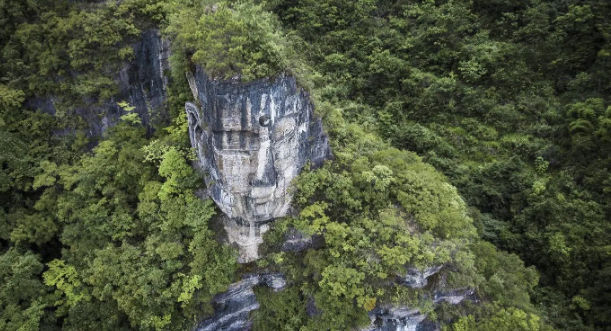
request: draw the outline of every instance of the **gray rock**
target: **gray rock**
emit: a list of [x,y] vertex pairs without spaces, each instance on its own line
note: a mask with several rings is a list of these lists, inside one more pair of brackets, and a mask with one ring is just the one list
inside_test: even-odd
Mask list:
[[[114,79],[120,92],[109,100],[82,100],[83,105],[68,111],[74,115],[79,116],[89,125],[88,135],[92,137],[99,137],[111,127],[117,124],[121,116],[125,114],[124,110],[118,106],[116,102],[125,101],[135,107],[135,111],[140,115],[143,124],[151,131],[156,123],[160,123],[169,119],[169,114],[166,107],[167,97],[168,78],[164,73],[169,70],[169,44],[167,40],[162,39],[159,30],[149,30],[142,33],[140,39],[132,47],[134,51],[134,57],[132,61],[123,63],[120,69],[114,75]],[[57,96],[51,95],[45,95],[26,99],[26,107],[53,115],[57,113],[56,105],[59,101]],[[72,133],[71,129],[64,132],[55,132],[59,135]]]
[[[427,315],[422,313],[418,309],[402,306],[387,307],[377,308],[371,311],[369,315],[371,322],[370,326],[360,331],[433,331],[439,329],[436,323],[427,320]],[[438,304],[445,302],[455,305],[460,303],[465,300],[470,300],[474,299],[474,290],[468,289],[461,291],[459,290],[446,293],[440,292],[436,293],[432,299],[434,304]]]
[[281,251],[286,252],[300,252],[309,249],[316,249],[324,246],[324,238],[320,235],[307,235],[295,229],[289,229],[284,236],[284,240],[282,244]]
[[475,300],[475,291],[472,289],[468,289],[464,290],[456,290],[448,292],[438,292],[434,294],[433,298],[433,302],[437,304],[444,302],[455,305],[458,304],[467,299],[472,301]]
[[313,297],[311,296],[309,296],[306,305],[306,312],[309,317],[314,317],[322,314],[322,311],[316,307],[315,301]]
[[286,282],[283,275],[279,274],[265,274],[263,275],[247,275],[239,282],[230,285],[227,291],[216,296],[213,300],[213,305],[215,309],[214,315],[199,324],[195,331],[241,331],[250,330],[252,324],[248,317],[251,311],[261,308],[256,299],[253,288],[258,285],[266,285],[277,291],[284,289]]
[[283,75],[275,79],[264,79],[245,84],[228,81],[213,81],[198,66],[194,77],[187,77],[193,94],[198,96],[199,105],[187,102],[186,109],[188,115],[191,144],[196,149],[198,166],[204,171],[209,194],[228,218],[226,228],[230,242],[236,242],[241,249],[241,263],[257,259],[257,247],[262,241],[261,236],[268,228],[267,223],[274,219],[285,216],[289,213],[291,198],[289,187],[292,181],[309,161],[314,167],[319,166],[331,156],[327,137],[324,133],[320,119],[314,117],[312,104],[307,93],[297,86],[295,78]]
[[406,307],[393,307],[388,309],[379,308],[375,309],[369,314],[372,321],[371,325],[367,328],[361,331],[417,331],[421,323],[426,319],[427,315],[425,314],[421,314],[419,310]]
[[[371,320],[370,326],[360,331],[432,331],[439,330],[438,326],[434,323],[426,319],[427,315],[421,313],[418,309],[402,306],[386,306],[388,307],[377,308],[371,311],[369,315]],[[397,283],[413,288],[424,288],[428,283],[427,278],[439,272],[444,266],[428,267],[423,270],[408,267],[406,276],[398,277]],[[467,290],[439,291],[433,292],[430,298],[436,306],[444,302],[454,305],[459,304],[465,300],[475,300],[474,289],[465,289]]]
[[[229,286],[227,291],[218,295],[213,299],[214,315],[200,323],[194,331],[246,331],[251,329],[252,323],[249,319],[249,313],[260,308],[253,290],[255,286],[265,285],[276,291],[282,291],[286,286],[286,280],[283,274],[275,273],[273,274],[259,274],[247,275],[240,281]],[[439,329],[437,323],[427,320],[427,315],[422,313],[417,309],[405,306],[385,306],[373,309],[369,314],[371,324],[360,331],[434,331]],[[474,300],[474,293],[472,289],[447,292],[436,292],[431,298],[434,304],[445,302],[452,304],[458,304],[465,300]],[[314,317],[322,313],[315,305],[314,299],[309,297],[306,307],[307,316]]]
[[286,286],[286,280],[282,274],[277,273],[275,274],[268,274],[260,275],[259,277],[262,283],[271,288],[275,291],[279,291],[284,289]]
[[289,252],[298,252],[303,251],[312,247],[312,237],[303,237],[301,238],[295,238],[289,239],[284,242],[282,247],[282,251]]
[[135,107],[135,111],[139,114],[142,119],[144,125],[149,127],[155,124],[169,119],[169,114],[166,109],[167,95],[167,90],[169,82],[166,72],[170,71],[169,62],[170,47],[168,40],[162,39],[159,30],[150,30],[142,33],[141,41],[134,46],[134,52],[135,58],[132,62],[125,64],[119,74],[119,81],[120,96],[131,105]]
[[425,287],[428,283],[427,278],[435,274],[441,270],[443,266],[434,266],[436,267],[431,267],[420,270],[416,268],[408,268],[405,276],[398,278],[398,283],[413,288],[421,288]]

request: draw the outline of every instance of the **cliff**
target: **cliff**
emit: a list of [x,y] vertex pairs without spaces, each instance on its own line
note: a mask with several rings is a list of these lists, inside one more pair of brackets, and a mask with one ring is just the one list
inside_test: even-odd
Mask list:
[[227,291],[216,296],[213,301],[215,308],[215,314],[209,318],[200,323],[195,331],[236,331],[249,330],[251,326],[249,319],[249,313],[260,308],[253,290],[254,286],[267,286],[276,291],[282,290],[287,285],[282,274],[265,274],[263,275],[247,275],[240,281],[231,285]]
[[[169,121],[169,115],[167,107],[167,92],[169,81],[166,73],[170,68],[168,59],[170,51],[168,41],[162,38],[158,30],[152,29],[142,33],[140,39],[131,46],[134,52],[133,60],[121,63],[120,68],[112,77],[117,85],[118,93],[108,100],[82,100],[82,105],[70,110],[71,114],[81,117],[88,127],[87,134],[91,137],[99,137],[107,130],[118,123],[120,117],[126,113],[116,102],[127,101],[139,115],[142,120],[143,125],[152,131],[155,125]],[[26,100],[26,106],[31,109],[38,109],[46,113],[54,115],[57,113],[56,104],[58,100],[58,96],[40,96]]]
[[[194,75],[187,75],[195,101],[185,104],[188,119],[190,140],[197,153],[196,166],[203,172],[208,193],[224,214],[224,225],[230,241],[241,248],[241,263],[258,259],[257,246],[263,242],[262,236],[273,220],[290,214],[291,195],[289,190],[291,182],[307,164],[317,168],[332,155],[320,119],[316,117],[308,93],[298,86],[295,78],[286,75],[245,83],[212,80],[198,66]],[[119,121],[120,116],[126,113],[115,103],[124,100],[133,106],[151,132],[155,124],[167,119],[168,60],[169,46],[157,30],[143,32],[140,40],[133,45],[135,59],[121,65],[114,78],[119,88],[119,93],[111,99],[98,104],[93,101],[87,105],[73,110],[76,115],[81,116],[90,127],[89,136],[100,136]],[[242,280],[231,285],[227,291],[216,296],[213,301],[216,313],[198,324],[197,331],[220,330],[242,331],[251,329],[250,313],[260,308],[253,291],[254,286],[269,286],[275,291],[282,291],[287,285],[282,274],[246,275]],[[378,306],[368,314],[372,323],[362,331],[436,330],[438,326],[427,320],[427,315],[412,307],[398,306]],[[408,269],[406,275],[395,282],[414,289],[427,286],[427,278],[442,271],[441,266],[422,270]],[[445,302],[457,304],[471,296],[471,291],[431,291],[434,304]],[[298,252],[316,245],[311,239],[296,234],[284,242],[282,250]],[[52,114],[56,113],[53,96],[28,99],[29,106]]]
[[[216,296],[212,302],[215,309],[214,315],[199,324],[195,331],[242,331],[251,330],[252,324],[249,317],[249,313],[261,308],[253,291],[254,286],[268,286],[276,292],[284,290],[287,285],[284,276],[280,274],[263,274],[261,275],[245,275],[242,280],[231,285],[227,291]],[[439,330],[438,324],[427,319],[427,314],[414,307],[402,306],[382,305],[372,310],[369,315],[371,322],[368,327],[361,329],[361,331],[434,331]],[[465,290],[445,291],[432,288],[430,292],[430,299],[435,306],[443,302],[454,305],[459,304],[465,300],[475,300],[474,291],[469,289]],[[426,269],[421,272],[411,269],[410,274],[426,283],[428,278],[438,273],[442,269],[440,267]],[[401,283],[410,288],[420,288],[423,283],[415,284]]]
[[191,143],[197,154],[197,164],[204,172],[209,194],[226,216],[225,227],[231,242],[236,242],[241,249],[241,261],[245,262],[257,259],[257,245],[262,242],[261,235],[266,231],[269,221],[288,215],[291,199],[289,189],[291,182],[308,162],[314,167],[319,166],[330,156],[328,140],[323,131],[321,121],[314,116],[312,104],[307,93],[297,86],[295,78],[287,76],[260,80],[245,84],[228,81],[213,81],[198,67],[194,77],[190,79],[191,89],[199,104],[186,103]]

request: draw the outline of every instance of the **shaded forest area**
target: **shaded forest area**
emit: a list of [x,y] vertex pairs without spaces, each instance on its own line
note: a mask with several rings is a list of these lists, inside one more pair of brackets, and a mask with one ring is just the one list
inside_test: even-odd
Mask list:
[[[255,330],[349,330],[368,321],[366,312],[382,301],[417,306],[443,324],[445,330],[611,330],[611,98],[611,3],[604,0],[429,0],[425,1],[337,0],[201,1],[184,0],[66,1],[0,0],[0,303],[0,330],[187,330],[212,311],[209,300],[239,276],[233,249],[218,243],[208,223],[216,211],[211,202],[198,200],[194,192],[204,184],[192,167],[183,103],[191,97],[183,75],[195,63],[217,78],[239,77],[245,81],[289,71],[309,90],[331,136],[335,160],[319,170],[303,172],[296,184],[295,204],[300,214],[279,222],[267,237],[269,254],[257,266],[285,272],[292,287],[278,295],[257,289],[262,308],[253,315]],[[111,74],[134,56],[132,46],[142,31],[157,26],[172,43],[172,82],[168,91],[169,122],[159,124],[152,135],[126,103],[120,103],[127,115],[101,138],[87,135],[87,123],[73,110],[84,104],[101,104],[118,93]],[[390,275],[407,265],[451,264],[453,286],[475,287],[482,303],[433,309],[419,294],[381,286]],[[299,256],[274,252],[274,247],[290,228],[325,236],[326,246]],[[28,107],[28,99],[53,95],[57,112],[52,115]],[[324,312],[314,320],[303,313],[310,297]],[[362,256],[378,256],[383,263],[363,263]],[[404,225],[412,217],[419,233]]]

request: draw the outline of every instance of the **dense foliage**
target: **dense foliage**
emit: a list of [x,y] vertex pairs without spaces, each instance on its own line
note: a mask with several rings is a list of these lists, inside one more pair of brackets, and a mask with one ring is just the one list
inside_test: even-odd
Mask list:
[[[280,222],[266,238],[270,252],[268,259],[259,262],[259,266],[277,268],[289,276],[289,280],[299,291],[302,302],[287,306],[283,294],[274,302],[265,302],[270,308],[256,312],[255,319],[261,330],[272,330],[274,325],[290,318],[285,315],[304,308],[308,301],[314,302],[318,313],[302,322],[305,330],[348,330],[369,325],[370,321],[367,312],[377,306],[392,304],[413,307],[435,316],[433,298],[430,288],[410,289],[393,281],[398,277],[406,275],[406,265],[422,269],[433,266],[447,266],[435,285],[437,289],[449,291],[474,288],[486,304],[471,308],[469,312],[489,316],[506,307],[521,312],[537,313],[530,301],[529,294],[539,279],[534,268],[526,268],[517,256],[499,252],[490,244],[477,240],[476,231],[463,200],[441,174],[425,163],[415,154],[395,149],[355,124],[346,125],[339,111],[335,111],[326,118],[334,142],[335,160],[320,169],[303,173],[296,182],[294,202],[300,209],[299,216]],[[304,253],[275,252],[284,235],[293,231],[321,237],[325,243],[322,247],[308,250]],[[449,305],[438,320],[447,323],[461,314]],[[528,331],[546,327],[535,313],[536,322]],[[267,316],[267,323],[262,322],[269,310],[276,319]]]
[[[176,116],[172,124],[151,137],[127,102],[119,102],[128,114],[92,148],[97,137],[88,135],[88,125],[75,109],[83,105],[100,105],[118,92],[113,72],[133,56],[132,42],[156,19],[152,4],[141,1],[125,1],[121,3],[82,4],[60,1],[40,2],[0,1],[0,127],[0,232],[0,330],[186,330],[211,310],[210,299],[233,281],[236,265],[233,251],[215,241],[216,235],[208,228],[208,220],[216,213],[212,202],[199,200],[194,193],[203,182],[190,165],[184,117],[182,94],[178,83],[168,92],[170,112]],[[36,109],[37,100],[51,95],[56,113],[49,114]]]
[[[211,310],[210,299],[237,277],[233,251],[220,243],[208,224],[216,209],[194,195],[204,183],[191,167],[183,105],[189,98],[184,77],[198,64],[215,79],[235,78],[244,81],[290,72],[309,90],[331,138],[334,160],[318,170],[306,170],[295,183],[295,216],[279,221],[267,236],[266,257],[250,268],[285,272],[290,287],[279,293],[256,287],[261,309],[253,314],[254,330],[348,330],[370,323],[366,312],[388,303],[416,307],[449,330],[552,330],[611,330],[611,248],[610,197],[611,83],[610,2],[603,0],[439,0],[417,1],[341,0],[197,1],[192,0],[54,1],[0,0],[0,330],[187,330]],[[167,105],[173,121],[155,131],[144,127],[127,102],[119,103],[128,114],[102,137],[93,137],[78,110],[87,104],[100,107],[118,94],[114,75],[124,62],[134,58],[133,42],[148,28],[159,27],[172,42],[172,75]],[[411,290],[391,282],[409,267],[423,268],[444,265],[432,284],[443,289],[475,289],[478,303],[433,305],[429,288]],[[295,231],[321,239],[322,244],[300,253],[280,252],[283,237]],[[56,111],[51,114],[37,109],[42,98],[50,98]]]
[[469,206],[480,236],[520,256],[527,264],[536,266],[542,276],[534,300],[545,308],[556,327],[574,330],[610,330],[611,304],[608,287],[611,235],[609,188],[610,181],[609,136],[610,38],[609,34],[611,5],[608,1],[516,1],[506,0],[484,1],[443,0],[429,1],[343,1],[278,0],[266,2],[268,8],[276,13],[286,27],[305,40],[303,53],[331,87],[324,91],[345,109],[344,116],[376,131],[394,146],[417,152],[429,163],[445,173]]
[[278,24],[269,12],[264,11],[262,7],[249,2],[242,2],[230,7],[223,2],[206,5],[206,1],[190,7],[185,1],[176,3],[176,9],[172,11],[167,32],[172,36],[174,52],[174,69],[183,72],[190,67],[184,62],[188,60],[200,65],[213,78],[227,79],[237,76],[244,81],[271,76],[276,74],[287,67],[285,62],[284,41],[278,33]]
[[[13,246],[1,257],[4,264],[2,279],[10,292],[2,298],[4,329],[36,330],[40,326],[62,325],[62,329],[86,330],[151,329],[187,329],[203,314],[212,311],[209,302],[213,294],[223,291],[233,279],[235,265],[233,251],[217,243],[207,223],[215,211],[210,201],[203,202],[192,193],[200,184],[200,179],[177,147],[168,146],[162,154],[146,145],[145,131],[134,117],[127,115],[124,122],[113,128],[106,140],[72,164],[59,165],[49,161],[40,161],[41,172],[33,178],[32,189],[40,193],[31,211],[15,206],[6,210],[3,226],[4,242]],[[45,273],[39,259],[30,249],[44,253],[49,261]],[[52,321],[58,317],[62,322],[43,322],[43,318]],[[61,251],[55,248],[61,242]]]

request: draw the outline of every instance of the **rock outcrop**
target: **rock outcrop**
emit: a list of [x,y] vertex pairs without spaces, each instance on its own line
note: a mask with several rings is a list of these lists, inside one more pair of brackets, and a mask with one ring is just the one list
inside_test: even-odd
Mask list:
[[215,312],[213,316],[199,324],[195,331],[241,331],[250,330],[251,323],[248,318],[250,312],[260,308],[259,304],[253,291],[253,287],[259,285],[265,285],[276,291],[282,290],[287,284],[282,274],[265,274],[263,275],[249,275],[245,277],[239,282],[232,284],[227,291],[216,296],[213,300],[213,305],[215,308]]
[[[109,128],[117,124],[120,117],[126,113],[116,102],[125,101],[135,108],[134,111],[139,114],[143,124],[151,131],[154,125],[169,119],[169,114],[166,107],[167,99],[168,77],[166,73],[170,69],[168,60],[170,51],[168,41],[162,38],[159,31],[154,29],[143,32],[139,40],[131,46],[134,51],[134,57],[132,61],[122,63],[119,70],[112,76],[118,87],[118,93],[109,100],[82,100],[83,105],[74,109],[70,109],[71,114],[81,117],[88,125],[88,135],[92,137],[99,137]],[[40,110],[49,114],[55,115],[57,111],[56,104],[59,100],[57,96],[42,96],[34,98],[26,100],[26,106],[31,109]]]
[[198,67],[194,76],[188,77],[192,91],[199,104],[186,103],[191,143],[197,154],[197,164],[204,172],[209,194],[226,216],[225,226],[230,241],[237,243],[241,250],[241,263],[257,259],[257,246],[262,242],[261,235],[268,229],[268,223],[276,218],[286,216],[289,211],[291,199],[289,188],[291,182],[308,162],[314,167],[319,166],[330,156],[329,144],[320,120],[314,117],[312,104],[307,93],[297,85],[295,78],[284,75],[274,79],[264,79],[245,84],[229,81],[213,81]]
[[135,111],[139,114],[143,121],[144,125],[150,128],[155,124],[164,121],[169,120],[169,114],[167,110],[167,92],[169,81],[168,73],[170,69],[169,61],[170,47],[168,40],[162,38],[158,30],[151,30],[143,32],[140,42],[133,46],[135,59],[131,63],[124,64],[119,74],[119,80],[120,97],[131,105],[135,107]]
[[423,328],[423,323],[426,319],[427,315],[422,313],[416,309],[411,309],[407,307],[398,307],[396,308],[393,307],[389,308],[377,308],[370,313],[371,325],[367,328],[360,331],[413,331],[436,330],[433,328]]
[[[282,274],[263,274],[261,275],[247,275],[240,281],[231,285],[227,291],[216,296],[213,301],[215,312],[213,316],[203,321],[194,331],[246,331],[251,330],[252,323],[249,319],[249,313],[260,308],[253,291],[253,286],[264,285],[269,287],[276,291],[282,291],[286,285],[286,280]],[[372,310],[369,314],[371,325],[359,331],[439,331],[438,325],[427,318],[427,314],[414,307],[402,306],[383,305]],[[465,300],[475,300],[474,290],[469,289],[464,290],[446,291],[431,291],[428,298],[436,305],[445,302],[455,305]],[[313,317],[320,313],[312,298],[306,307],[308,315]],[[443,268],[440,267],[425,269],[429,271],[419,275],[429,274],[425,278],[437,273]],[[429,275],[433,269],[437,270]]]
[[408,268],[406,275],[397,279],[398,283],[413,288],[421,288],[425,287],[428,283],[427,278],[435,274],[440,271],[443,266],[437,266],[435,267],[425,268],[424,270],[420,270],[416,268]]
[[[422,313],[420,310],[402,306],[397,307],[389,306],[388,307],[376,308],[369,313],[371,323],[369,327],[360,331],[432,331],[439,330],[436,324],[427,320],[427,314]],[[472,299],[474,291],[469,289],[462,291],[454,291],[446,293],[437,293],[431,298],[434,304],[438,304],[442,302],[446,302],[455,305],[461,303],[462,301]]]

